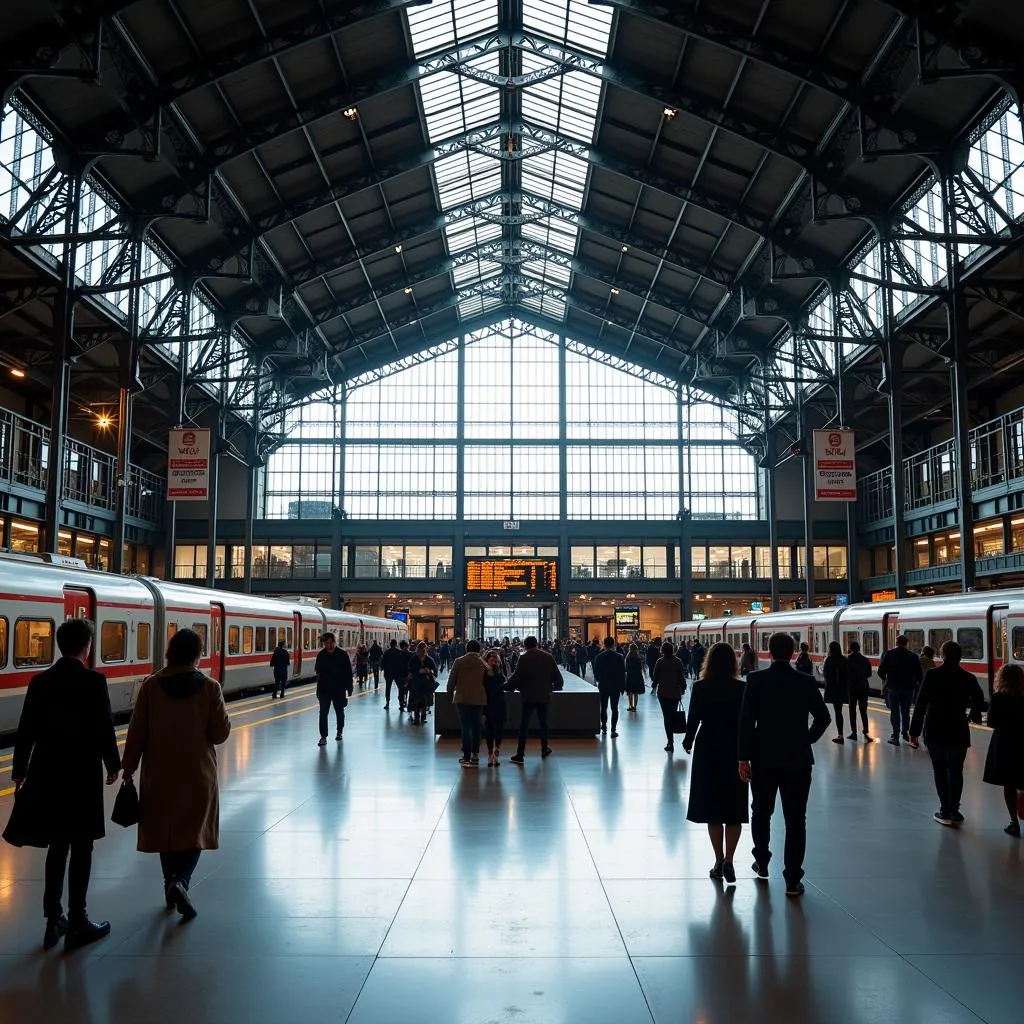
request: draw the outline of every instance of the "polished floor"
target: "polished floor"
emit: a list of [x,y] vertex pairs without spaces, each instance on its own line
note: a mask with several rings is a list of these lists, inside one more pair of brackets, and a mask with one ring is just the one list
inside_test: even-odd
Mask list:
[[[371,692],[351,702],[344,742],[318,749],[313,701],[306,687],[281,702],[258,698],[231,706],[234,730],[222,754],[222,849],[203,855],[192,889],[200,917],[187,924],[163,909],[157,858],[134,852],[134,833],[111,825],[96,854],[89,912],[113,923],[109,939],[75,953],[41,952],[41,853],[0,846],[0,1022],[59,1021],[74,1024],[232,1024],[468,1022],[658,1024],[911,1022],[1016,1024],[1024,1018],[1020,993],[1023,968],[1024,845],[1005,835],[1001,794],[979,782],[988,733],[977,731],[967,765],[966,824],[956,831],[936,825],[928,755],[903,746],[820,743],[810,807],[807,893],[800,901],[785,898],[778,860],[767,885],[752,880],[749,835],[741,843],[735,888],[708,879],[710,860],[704,827],[687,824],[688,761],[680,751],[666,756],[657,704],[646,694],[636,715],[623,715],[619,739],[554,742],[555,755],[542,762],[533,741],[523,770],[505,760],[499,769],[461,770],[456,744],[415,728]],[[8,751],[0,753],[0,789],[10,784]],[[888,722],[876,711],[872,722],[882,739]],[[6,820],[11,797],[0,797],[0,820]]]

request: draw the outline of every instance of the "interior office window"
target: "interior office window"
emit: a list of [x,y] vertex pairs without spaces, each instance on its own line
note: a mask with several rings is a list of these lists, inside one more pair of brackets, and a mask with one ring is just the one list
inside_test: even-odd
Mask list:
[[983,643],[983,634],[981,629],[973,628],[958,628],[957,633],[957,643],[962,647],[962,656],[964,660],[975,661],[981,660],[984,656]]
[[960,561],[960,532],[956,532],[938,535],[934,539],[935,565],[943,565]]
[[15,667],[48,666],[53,662],[53,641],[55,628],[52,620],[28,618],[20,618],[15,621],[13,661]]
[[273,579],[290,578],[292,570],[292,549],[290,545],[270,545],[269,550],[269,577]]
[[591,546],[570,546],[570,553],[571,573],[574,578],[589,579],[594,577],[594,571],[596,552],[595,548]]
[[667,578],[667,548],[663,546],[644,546],[642,550],[642,573],[645,578],[652,579],[662,579]]
[[559,555],[559,550],[557,546],[538,545],[536,549],[536,557],[553,558],[557,558]]
[[730,547],[730,562],[733,578],[744,579],[752,579],[753,571],[753,552],[751,547]]
[[100,655],[102,663],[124,662],[127,657],[127,622],[119,622],[109,621],[101,623],[100,632]]
[[406,577],[423,578],[428,577],[427,554],[427,545],[406,545],[405,552]]
[[[295,544],[291,548],[291,574],[293,578],[311,578],[315,576],[317,571],[317,546],[312,544],[306,545]],[[328,560],[327,565],[327,574],[331,573],[329,561],[330,553],[329,547],[325,552]]]
[[40,529],[38,525],[18,520],[11,520],[11,540],[10,547],[13,552],[34,553],[39,550]]
[[973,531],[975,554],[976,558],[994,557],[1001,556],[1005,553],[1004,544],[1004,530],[1002,520],[976,524]]
[[450,545],[430,545],[427,558],[427,562],[430,576],[440,579],[452,579],[452,566],[453,550]]
[[[709,574],[709,561],[708,550],[706,546],[692,546],[690,550],[691,566],[691,575],[697,579],[707,578]],[[680,565],[677,560],[677,567]],[[679,550],[677,547],[677,554]]]
[[230,655],[236,655],[240,653],[241,646],[240,639],[240,628],[237,626],[230,626],[228,630],[228,636],[227,653]]
[[468,557],[481,557],[487,555],[487,547],[484,545],[466,545],[464,548],[464,554]]
[[771,548],[767,546],[758,546],[754,548],[754,574],[757,579],[771,579],[772,573]]
[[150,659],[151,625],[146,622],[137,623],[136,632],[136,660],[147,663]]
[[354,550],[354,578],[377,578],[382,575],[381,548],[377,545],[357,545]]
[[793,567],[792,548],[788,546],[780,546],[778,549],[778,566],[780,579],[793,579]]
[[245,572],[245,552],[246,550],[244,545],[234,545],[231,547],[230,570],[230,577],[236,579],[244,578]]
[[732,578],[733,574],[730,559],[730,550],[728,546],[708,546],[708,578],[723,579]]
[[927,537],[915,539],[912,546],[912,566],[915,568],[926,568],[930,566],[931,555],[929,541]]
[[176,545],[174,574],[176,579],[201,579],[206,577],[207,563],[207,545]]

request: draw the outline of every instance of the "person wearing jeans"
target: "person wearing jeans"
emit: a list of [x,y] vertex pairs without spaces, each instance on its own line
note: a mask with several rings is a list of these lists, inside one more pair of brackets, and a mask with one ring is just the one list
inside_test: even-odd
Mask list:
[[916,747],[922,733],[932,761],[935,784],[940,806],[933,816],[938,823],[949,827],[963,822],[960,806],[963,787],[963,767],[967,750],[971,744],[968,720],[981,723],[985,697],[975,676],[961,668],[962,649],[956,641],[947,641],[941,648],[942,665],[927,672],[923,679],[909,730],[911,746]]
[[891,734],[888,743],[899,746],[901,735],[904,740],[909,740],[909,730],[911,707],[915,690],[922,681],[923,675],[920,660],[909,648],[908,638],[902,634],[896,637],[895,646],[883,654],[878,667],[878,674],[883,682],[883,693],[890,711]]
[[524,642],[524,650],[507,685],[507,690],[519,690],[522,703],[517,752],[510,760],[517,765],[524,765],[528,730],[531,719],[536,713],[541,735],[541,755],[546,758],[552,752],[548,744],[548,712],[553,690],[561,687],[561,676],[554,658],[547,652],[539,648],[537,637],[528,635]]
[[446,687],[459,717],[462,746],[462,756],[459,762],[462,767],[478,767],[481,736],[482,712],[488,702],[485,681],[489,669],[480,655],[480,642],[471,639],[467,644],[467,653],[452,664]]
[[626,687],[626,660],[615,648],[615,641],[611,636],[604,639],[604,649],[594,658],[593,667],[601,703],[601,732],[606,733],[608,725],[608,710],[611,705],[611,737],[618,737],[619,704],[620,698]]
[[685,664],[676,656],[672,643],[666,641],[661,647],[661,656],[656,663],[652,672],[652,691],[657,693],[662,712],[666,738],[665,750],[671,753],[674,749],[674,737],[672,729],[672,718],[679,705],[687,688]]

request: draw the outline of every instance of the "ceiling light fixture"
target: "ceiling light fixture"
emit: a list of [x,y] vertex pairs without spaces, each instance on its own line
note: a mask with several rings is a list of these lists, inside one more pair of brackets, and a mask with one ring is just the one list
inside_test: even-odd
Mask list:
[[628,253],[629,249],[629,246],[625,244],[624,243],[621,247],[621,252],[624,253]]
[[9,371],[10,375],[18,379],[24,379],[26,376],[26,371],[19,367],[11,367]]
[[401,254],[403,250],[403,245],[399,244],[394,247],[395,254]]
[[404,290],[404,294],[409,295],[411,295],[413,291],[412,287],[406,287]]
[[663,115],[666,119],[671,120],[676,117],[678,112],[675,108],[665,107],[663,110]]
[[109,414],[103,413],[97,416],[96,425],[100,430],[108,430],[112,425],[112,419]]
[[351,121],[355,121],[358,116],[358,111],[357,107],[353,106],[352,107],[346,108],[343,112],[344,116]]

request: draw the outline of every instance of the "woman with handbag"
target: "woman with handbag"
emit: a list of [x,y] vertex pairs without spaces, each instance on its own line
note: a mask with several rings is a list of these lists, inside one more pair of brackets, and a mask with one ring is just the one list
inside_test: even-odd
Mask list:
[[681,660],[675,655],[673,645],[667,642],[662,645],[662,654],[654,668],[652,683],[652,691],[656,691],[662,711],[667,742],[664,749],[668,752],[674,751],[673,718],[687,689],[684,666]]
[[1020,838],[1021,830],[1018,812],[1018,795],[1024,788],[1024,671],[1019,664],[1006,663],[999,669],[989,707],[987,723],[993,730],[984,767],[983,782],[1002,787],[1005,805],[1010,817],[1010,823],[1003,830],[1009,835]]
[[409,663],[408,707],[413,716],[413,725],[426,725],[427,710],[432,702],[433,694],[437,687],[437,664],[427,653],[427,646],[425,642],[420,642]]
[[231,728],[220,685],[197,669],[203,650],[202,638],[191,629],[180,629],[169,639],[165,667],[144,681],[135,702],[123,756],[123,779],[130,781],[141,764],[140,811],[137,850],[159,853],[163,875],[165,903],[189,920],[197,916],[189,894],[190,882],[202,851],[219,848],[219,796],[216,746],[227,740]]
[[736,881],[733,858],[744,825],[749,819],[748,785],[740,779],[737,769],[739,721],[745,683],[738,675],[736,653],[728,643],[716,643],[710,649],[705,660],[700,680],[695,683],[683,745],[688,754],[694,749],[687,820],[706,824],[716,860],[709,877],[732,884]]

